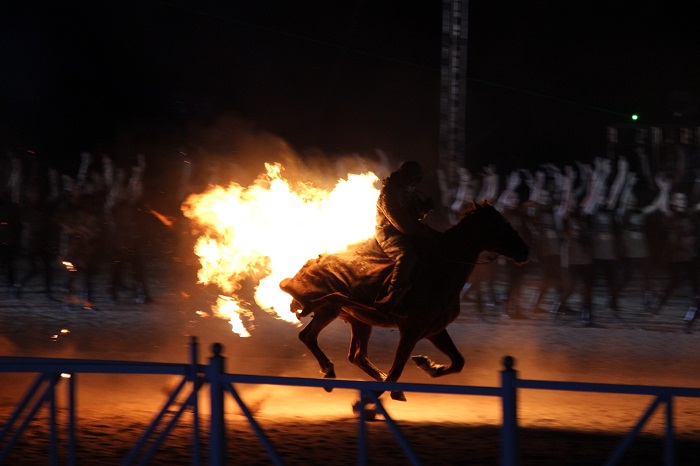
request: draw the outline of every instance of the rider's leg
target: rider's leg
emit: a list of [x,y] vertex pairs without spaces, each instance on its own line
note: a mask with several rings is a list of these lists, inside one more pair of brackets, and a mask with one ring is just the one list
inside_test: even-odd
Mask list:
[[417,252],[405,237],[398,236],[386,238],[380,244],[385,253],[394,260],[395,264],[391,275],[389,288],[386,295],[376,300],[375,307],[383,312],[399,312],[397,306],[401,300],[407,293],[411,285],[410,276],[417,262]]

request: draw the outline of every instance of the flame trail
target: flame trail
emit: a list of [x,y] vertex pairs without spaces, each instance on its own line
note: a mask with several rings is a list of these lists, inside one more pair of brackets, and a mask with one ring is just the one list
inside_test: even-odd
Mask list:
[[348,174],[346,179],[340,179],[331,191],[315,188],[309,183],[291,183],[281,176],[283,165],[265,163],[266,171],[252,185],[245,188],[233,181],[228,187],[216,186],[203,193],[189,196],[182,207],[184,215],[196,222],[204,232],[197,240],[195,248],[201,267],[198,273],[199,283],[216,285],[223,293],[213,309],[216,315],[230,320],[234,332],[242,336],[250,336],[241,318],[252,319],[252,311],[244,308],[237,294],[246,278],[261,278],[255,290],[254,300],[264,310],[288,322],[296,322],[296,316],[289,311],[290,297],[279,289],[280,281],[295,274],[307,260],[323,253],[339,251],[354,243],[373,236],[375,223],[375,206],[379,191],[373,186],[378,179],[374,173]]

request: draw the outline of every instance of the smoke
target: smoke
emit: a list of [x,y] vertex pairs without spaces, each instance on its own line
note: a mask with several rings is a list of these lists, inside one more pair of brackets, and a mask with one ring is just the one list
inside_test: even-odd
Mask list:
[[340,179],[351,173],[374,172],[379,177],[387,176],[390,171],[389,160],[385,153],[378,149],[371,149],[364,153],[329,153],[314,147],[300,149],[294,147],[283,138],[258,127],[254,123],[235,115],[221,116],[213,125],[191,127],[189,133],[188,154],[193,160],[199,177],[200,189],[208,185],[224,185],[232,180],[244,186],[253,183],[259,174],[264,171],[264,163],[281,163],[285,168],[284,177],[294,182],[309,182],[311,179],[316,186],[324,189],[333,186]]

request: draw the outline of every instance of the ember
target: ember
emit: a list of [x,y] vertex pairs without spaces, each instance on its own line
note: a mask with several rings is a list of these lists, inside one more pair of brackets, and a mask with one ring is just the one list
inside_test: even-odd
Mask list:
[[296,322],[295,314],[289,312],[290,296],[278,289],[281,279],[294,275],[307,260],[324,253],[340,251],[349,245],[373,235],[375,222],[375,204],[379,192],[374,185],[378,178],[374,173],[349,174],[329,191],[317,188],[308,182],[292,183],[282,177],[283,166],[279,164],[265,164],[266,170],[251,186],[244,187],[233,181],[227,187],[215,186],[202,194],[190,195],[182,206],[183,214],[194,221],[203,232],[196,242],[195,249],[201,267],[198,273],[198,283],[216,285],[222,292],[213,309],[215,315],[229,320],[234,332],[242,336],[250,336],[242,318],[251,321],[254,315],[238,295],[245,280],[256,279],[254,298],[258,306],[276,317],[292,323]]

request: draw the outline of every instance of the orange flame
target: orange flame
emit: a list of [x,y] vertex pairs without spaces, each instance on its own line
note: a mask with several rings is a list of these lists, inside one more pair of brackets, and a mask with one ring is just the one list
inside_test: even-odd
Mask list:
[[174,226],[174,218],[169,216],[167,216],[153,209],[148,209],[147,211],[151,214],[155,216],[162,224],[169,228]]
[[195,248],[201,267],[198,273],[199,283],[215,285],[223,292],[213,309],[215,314],[230,321],[233,331],[242,336],[250,336],[241,318],[252,320],[252,311],[245,308],[237,294],[241,289],[243,281],[252,277],[259,280],[253,297],[260,308],[287,322],[297,322],[296,317],[289,309],[291,298],[279,289],[280,280],[295,274],[307,260],[322,254],[341,250],[354,243],[373,236],[375,223],[375,206],[379,191],[373,186],[378,179],[374,173],[350,174],[344,179],[340,179],[331,191],[315,188],[309,183],[292,184],[281,176],[283,168],[280,164],[265,164],[266,172],[251,185],[245,188],[233,181],[227,188],[215,186],[202,194],[190,195],[182,206],[184,215],[197,222],[204,232],[197,240]]

